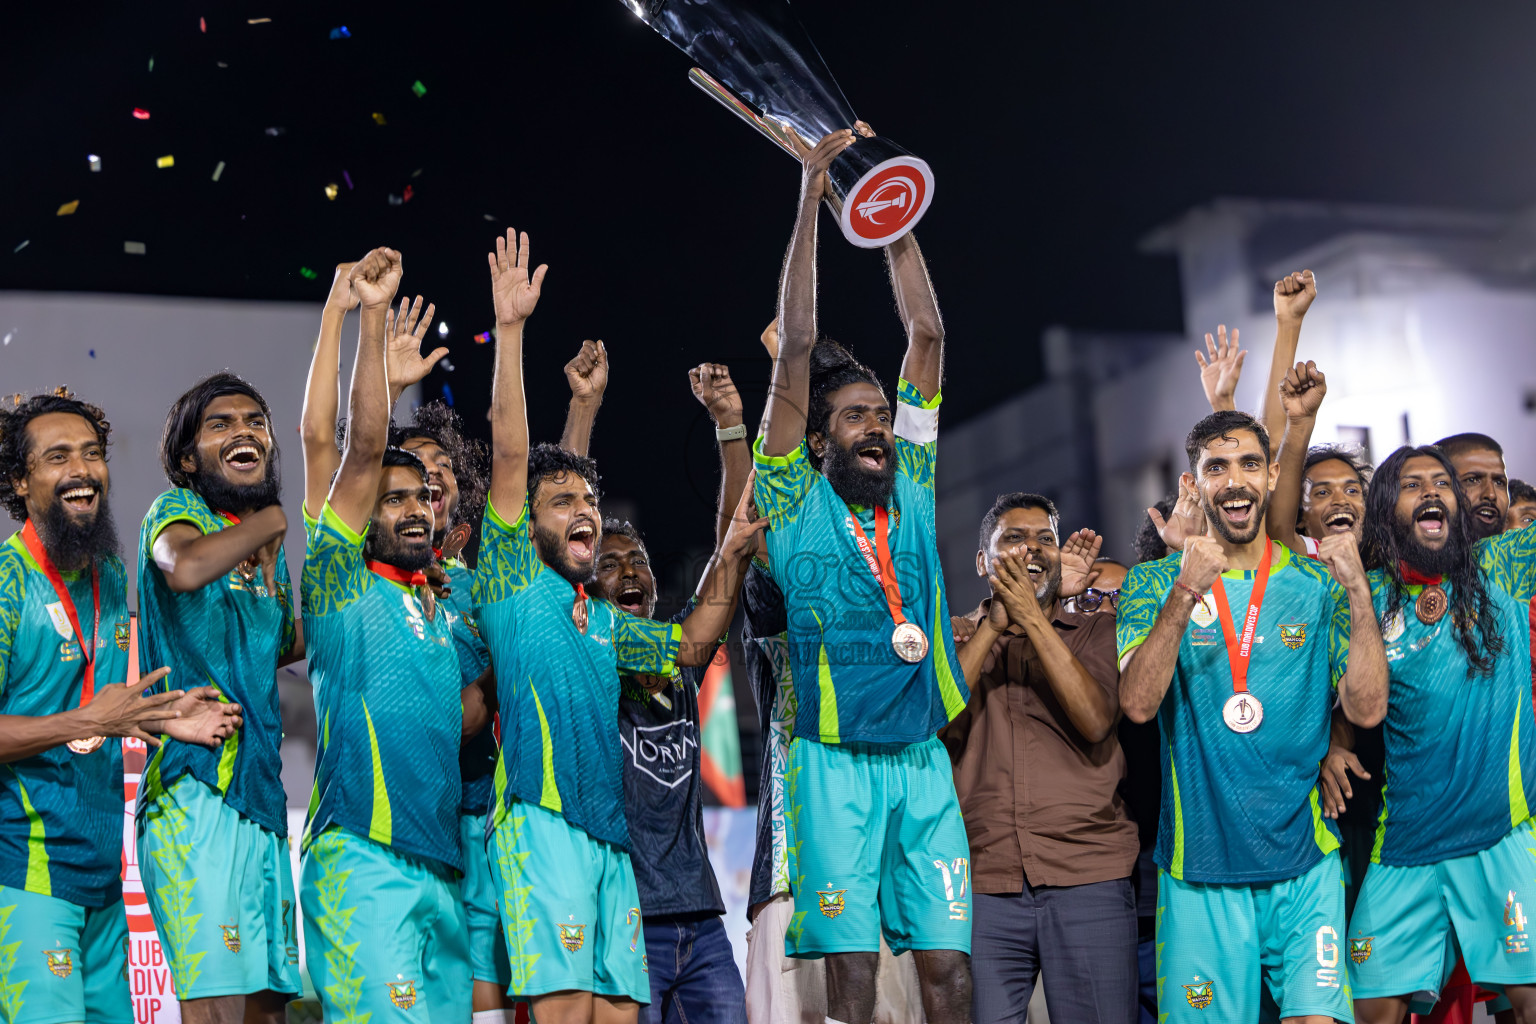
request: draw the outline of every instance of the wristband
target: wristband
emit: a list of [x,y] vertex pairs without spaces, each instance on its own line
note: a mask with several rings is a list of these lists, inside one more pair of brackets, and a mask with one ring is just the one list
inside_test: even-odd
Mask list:
[[741,440],[746,438],[747,434],[747,430],[744,423],[738,423],[737,425],[727,428],[717,428],[716,431],[717,440],[722,442],[734,440]]
[[1205,600],[1205,597],[1193,588],[1181,581],[1176,580],[1174,584],[1175,588],[1181,589],[1187,592],[1193,596],[1202,608],[1209,610]]

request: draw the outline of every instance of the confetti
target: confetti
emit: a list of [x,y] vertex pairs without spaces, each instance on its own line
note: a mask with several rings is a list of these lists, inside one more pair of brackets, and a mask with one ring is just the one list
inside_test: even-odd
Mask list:
[[154,57],[150,56],[148,64],[148,71],[152,72],[154,68]]
[[287,133],[286,127],[276,126],[265,128],[265,134],[270,137],[276,137],[284,135]]
[[349,190],[354,188],[352,180],[348,172],[344,169],[343,174],[343,178]]
[[328,37],[332,40],[350,38],[351,34],[346,26],[340,26],[331,30]]
[[23,241],[13,248],[13,253],[19,253],[21,250],[29,245],[30,240],[23,240]]
[[8,346],[11,342],[18,332],[18,329],[13,328],[3,336],[3,345]]
[[389,205],[394,206],[402,205],[403,201],[400,197],[390,193],[387,197]]
[[94,348],[88,350],[89,357],[93,359],[96,358],[96,353]]
[[491,332],[487,331],[473,336],[475,342],[482,345],[490,343],[491,337]]
[[200,32],[206,33],[207,29],[206,25],[206,21],[204,17],[200,17],[199,20]]
[[418,80],[411,86],[412,90],[418,98],[424,96],[427,90],[425,86]]
[[445,383],[442,386],[443,399],[446,404],[451,407],[454,405],[454,400],[452,391],[449,385]]
[[251,25],[269,23],[273,20],[269,17],[262,17],[260,18],[248,18],[247,23]]
[[148,110],[140,108],[134,108],[131,115],[136,119],[145,120],[149,119],[151,115]]
[[156,166],[162,169],[174,166],[174,155],[164,155],[156,159]]
[[142,255],[146,254],[146,247],[145,243],[136,241],[124,241],[124,253],[131,254]]
[[483,214],[483,219],[488,222],[494,222],[498,219],[492,215],[488,214]]
[[219,161],[214,170],[212,176],[212,180],[216,182],[218,181],[225,167],[225,161]]
[[216,64],[219,68],[227,68],[230,66],[225,62],[221,61],[217,61]]
[[422,174],[424,169],[422,168],[418,168],[412,172],[411,177],[413,179],[419,178]]
[[80,202],[78,199],[66,203],[59,206],[56,211],[56,216],[64,216],[74,214],[78,208]]
[[457,368],[445,357],[438,365],[446,372],[452,372]]
[[308,280],[314,280],[318,276],[316,271],[307,267],[301,267],[299,271],[302,277]]
[[334,201],[337,197],[339,193],[339,188],[337,184],[333,183],[329,183],[324,187],[324,191],[328,199]]
[[385,125],[386,123],[385,115],[380,112],[375,112],[371,115],[374,121],[377,125]]
[[402,202],[409,202],[413,196],[413,186],[407,185],[404,189],[402,198]]
[[93,154],[89,154],[87,159],[91,172],[99,172],[101,169],[101,158]]
[[439,321],[438,332],[440,337],[446,337],[450,331],[446,321]]

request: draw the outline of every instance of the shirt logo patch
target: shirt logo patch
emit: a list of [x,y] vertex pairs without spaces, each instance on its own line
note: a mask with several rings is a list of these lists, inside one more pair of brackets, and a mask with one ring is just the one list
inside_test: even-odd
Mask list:
[[73,628],[61,601],[46,605],[46,609],[55,630],[59,636],[67,640],[73,639],[74,635]]
[[1369,959],[1373,951],[1373,937],[1350,938],[1349,954],[1352,961],[1357,964],[1362,964]]
[[837,918],[845,909],[845,895],[848,889],[818,891],[819,908],[822,914],[828,918]]
[[584,946],[584,924],[558,924],[560,938],[562,946],[572,953],[579,951]]
[[622,731],[620,739],[635,768],[667,788],[675,788],[690,778],[693,773],[693,753],[699,746],[694,724],[690,721],[677,721],[665,725],[649,727],[636,727],[631,735],[625,736]]
[[68,949],[55,949],[53,950],[43,950],[49,970],[56,976],[60,978],[67,978],[73,973],[72,950]]
[[1279,628],[1282,641],[1286,647],[1293,650],[1301,648],[1306,640],[1306,623],[1300,623],[1292,625],[1281,624]]
[[1190,621],[1199,627],[1210,627],[1216,620],[1216,615],[1213,609],[1214,605],[1214,596],[1208,591],[1201,604],[1197,604],[1192,611]]
[[387,982],[391,1001],[398,1009],[411,1009],[416,1003],[416,994],[414,986],[414,980],[409,981]]
[[1192,1008],[1204,1010],[1214,1001],[1214,982],[1206,981],[1184,986],[1187,1002]]
[[231,953],[239,953],[242,946],[238,923],[228,925],[220,925],[223,944]]
[[1213,628],[1196,628],[1190,632],[1190,642],[1192,646],[1211,646],[1217,644],[1220,638],[1219,631]]
[[119,649],[124,652],[128,651],[130,643],[130,635],[129,624],[126,622],[117,622],[114,627],[114,639]]

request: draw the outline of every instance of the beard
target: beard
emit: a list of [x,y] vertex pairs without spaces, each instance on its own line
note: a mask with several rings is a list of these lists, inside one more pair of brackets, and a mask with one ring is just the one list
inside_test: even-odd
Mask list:
[[[533,530],[535,549],[541,560],[547,566],[574,586],[590,584],[595,577],[595,562],[584,566],[569,558],[563,538],[551,530],[542,528],[535,524]],[[594,544],[599,540],[594,535]]]
[[[381,530],[370,530],[364,548],[365,558],[384,563],[409,572],[424,571],[434,563],[435,557],[429,545],[419,547],[407,544],[401,540],[396,532],[392,531],[387,535]],[[430,533],[430,522],[427,527]]]
[[72,518],[61,498],[57,498],[44,509],[41,522],[34,524],[48,556],[57,566],[67,569],[87,564],[100,555],[119,553],[120,547],[113,517],[105,492],[98,492],[96,513],[90,522],[82,523]]
[[[1213,530],[1229,544],[1239,545],[1253,542],[1263,530],[1269,495],[1258,495],[1246,488],[1226,488],[1209,501],[1202,496],[1202,509]],[[1245,499],[1251,501],[1250,524],[1244,532],[1239,533],[1229,524],[1221,513],[1221,506],[1225,501]]]
[[1036,600],[1042,607],[1048,609],[1056,600],[1059,593],[1062,573],[1060,563],[1052,565],[1044,563],[1046,570],[1043,580],[1035,591]]
[[[1473,542],[1499,535],[1505,530],[1506,518],[1500,514],[1496,504],[1490,501],[1481,503],[1468,509],[1466,521]],[[1478,515],[1479,511],[1485,509],[1493,513],[1493,518],[1486,522]]]
[[[882,440],[880,444],[885,453],[883,465],[879,471],[869,470],[860,462],[852,449],[844,447],[830,439],[822,460],[821,471],[838,496],[851,505],[870,507],[887,504],[893,492],[897,467],[893,445]],[[873,442],[862,442],[867,445]]]
[[1446,522],[1449,533],[1446,543],[1438,549],[1428,547],[1421,543],[1415,535],[1413,519],[1395,518],[1393,525],[1393,533],[1399,555],[1406,564],[1423,574],[1449,576],[1470,559],[1471,542],[1466,530],[1455,525],[1457,520],[1447,515]]
[[205,467],[200,453],[194,455],[197,464],[188,485],[216,511],[242,512],[262,509],[279,501],[281,490],[277,451],[274,447],[269,450],[266,472],[262,480],[256,483],[243,485],[231,483],[218,469]]

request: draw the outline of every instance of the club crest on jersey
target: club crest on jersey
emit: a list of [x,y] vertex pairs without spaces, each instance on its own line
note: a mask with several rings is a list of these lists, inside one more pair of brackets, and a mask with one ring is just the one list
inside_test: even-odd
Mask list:
[[1289,649],[1300,649],[1306,641],[1306,623],[1299,623],[1291,625],[1281,624],[1279,628],[1282,642]]
[[74,638],[73,628],[61,601],[46,605],[46,610],[53,626],[58,635],[68,641]]
[[1208,592],[1204,597],[1205,599],[1194,607],[1189,620],[1196,626],[1202,628],[1213,626],[1216,620],[1216,615],[1213,609],[1214,605],[1213,596]]
[[53,950],[43,950],[49,970],[56,976],[60,978],[67,978],[73,973],[72,949],[55,949]]
[[391,1001],[398,1009],[411,1009],[416,1003],[417,996],[414,986],[414,980],[409,981],[387,982]]
[[119,622],[114,625],[114,640],[119,650],[126,652],[129,648],[130,640],[130,635],[129,624],[126,622]]
[[846,889],[836,890],[818,891],[819,908],[822,914],[828,918],[836,918],[846,909],[845,900]]
[[584,924],[558,924],[559,934],[562,946],[572,953],[577,952],[584,946]]
[[1355,964],[1362,964],[1369,959],[1373,951],[1373,937],[1362,937],[1349,939],[1349,957]]
[[1211,980],[1189,985],[1184,985],[1186,1000],[1192,1008],[1204,1010],[1214,1001],[1214,984]]
[[232,953],[239,953],[242,945],[238,924],[221,925],[222,940],[225,947]]

